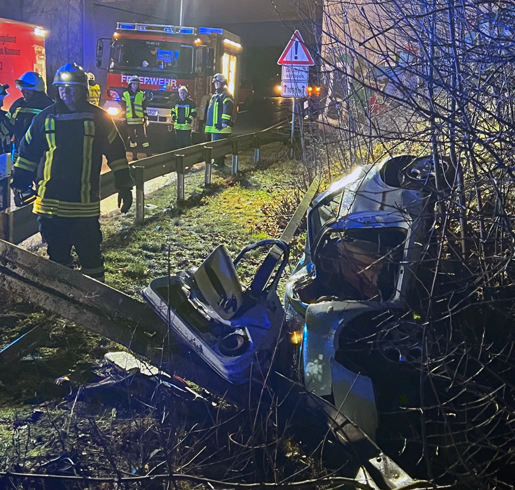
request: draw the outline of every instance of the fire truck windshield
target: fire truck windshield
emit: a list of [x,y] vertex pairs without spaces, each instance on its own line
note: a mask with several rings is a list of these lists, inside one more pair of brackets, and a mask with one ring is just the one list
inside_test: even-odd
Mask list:
[[121,39],[114,41],[111,47],[111,59],[110,68],[114,70],[124,70],[166,73],[177,75],[191,75],[193,71],[193,46],[173,42],[132,39]]

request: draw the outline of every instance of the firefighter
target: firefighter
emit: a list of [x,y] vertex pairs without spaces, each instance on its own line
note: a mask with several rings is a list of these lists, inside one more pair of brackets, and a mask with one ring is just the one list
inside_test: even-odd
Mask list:
[[31,123],[34,117],[44,109],[53,103],[52,99],[45,93],[45,84],[41,74],[34,72],[26,72],[19,79],[15,81],[17,87],[23,95],[13,103],[7,115],[12,125],[13,142],[12,153],[12,161],[14,162],[17,156],[19,145]]
[[[213,81],[216,91],[210,101],[207,112],[205,132],[210,133],[212,137],[212,141],[214,141],[226,138],[231,134],[233,125],[232,118],[234,104],[232,96],[227,88],[227,80],[222,74],[218,73],[213,76]],[[214,160],[213,167],[223,168],[224,166],[225,157],[221,157]]]
[[5,154],[11,152],[11,126],[8,118],[7,117],[7,112],[2,109],[3,105],[3,99],[9,95],[7,90],[10,86],[0,83],[0,154]]
[[150,146],[146,132],[146,125],[148,125],[148,117],[146,107],[146,100],[144,92],[139,89],[140,80],[137,76],[133,76],[129,79],[128,86],[128,90],[123,93],[123,97],[126,107],[126,118],[127,132],[129,136],[129,143],[133,154],[132,161],[138,160],[138,146],[140,146],[147,156],[151,156]]
[[100,86],[96,82],[95,75],[91,72],[87,73],[88,79],[88,102],[96,106],[100,106],[101,92]]
[[59,90],[56,102],[38,114],[20,144],[19,155],[15,163],[11,188],[22,192],[36,180],[37,192],[33,212],[37,214],[41,233],[48,246],[48,254],[51,260],[69,267],[73,267],[72,248],[77,252],[83,273],[102,281],[104,280],[104,261],[101,250],[102,235],[99,222],[100,208],[100,177],[103,154],[106,158],[108,166],[113,170],[115,187],[118,191],[118,204],[124,214],[131,208],[133,183],[129,170],[124,144],[112,119],[104,110],[87,102],[88,88],[88,78],[83,69],[75,63],[68,63],[57,70],[52,84]]
[[178,90],[179,98],[176,103],[171,112],[175,128],[177,148],[183,148],[191,145],[191,139],[192,121],[197,115],[195,102],[188,96],[189,94],[187,87],[181,86]]

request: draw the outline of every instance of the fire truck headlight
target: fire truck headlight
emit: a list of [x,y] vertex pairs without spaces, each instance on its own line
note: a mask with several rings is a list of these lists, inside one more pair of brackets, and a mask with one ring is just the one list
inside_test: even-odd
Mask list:
[[109,90],[108,93],[109,97],[113,100],[119,101],[120,99],[121,101],[120,95],[114,90]]
[[114,117],[119,115],[121,111],[120,108],[111,106],[112,107],[108,107],[107,110],[108,114],[109,114]]

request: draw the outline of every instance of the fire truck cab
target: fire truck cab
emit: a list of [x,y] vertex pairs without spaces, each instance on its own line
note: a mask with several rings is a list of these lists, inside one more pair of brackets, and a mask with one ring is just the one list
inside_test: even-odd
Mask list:
[[[190,27],[119,22],[111,40],[107,81],[105,109],[118,121],[123,120],[124,115],[123,92],[127,89],[128,81],[132,76],[138,76],[142,82],[140,88],[146,93],[149,124],[149,134],[158,129],[172,131],[171,110],[178,97],[178,89],[182,84],[188,88],[190,97],[197,103],[198,118],[194,123],[194,131],[202,132],[209,100],[213,93],[212,76],[220,71],[228,79],[228,89],[237,101],[240,78],[240,60],[242,49],[239,37],[223,29],[203,27]],[[97,46],[97,66],[101,65],[103,46],[101,38]]]

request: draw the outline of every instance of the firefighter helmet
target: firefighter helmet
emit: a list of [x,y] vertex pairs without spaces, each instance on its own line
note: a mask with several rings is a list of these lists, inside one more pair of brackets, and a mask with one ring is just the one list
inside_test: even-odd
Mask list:
[[141,82],[140,78],[137,76],[132,76],[128,81],[128,85],[130,85],[132,83],[136,83],[140,84]]
[[0,101],[4,99],[5,97],[9,95],[10,94],[6,91],[9,87],[9,85],[5,84],[0,84]]
[[22,90],[22,89],[40,92],[45,92],[45,85],[44,81],[42,77],[39,73],[35,72],[25,72],[19,79],[15,80],[16,85],[18,89]]
[[179,87],[178,92],[185,91],[187,95],[189,94],[189,90],[188,89],[186,86],[183,85]]
[[73,85],[77,86],[82,86],[88,89],[88,77],[85,71],[80,66],[75,63],[67,63],[58,69],[55,75],[53,83],[54,86],[69,86]]
[[220,73],[218,73],[214,75],[212,81],[213,83],[218,82],[222,83],[222,85],[227,85],[227,81],[226,77],[222,74]]

